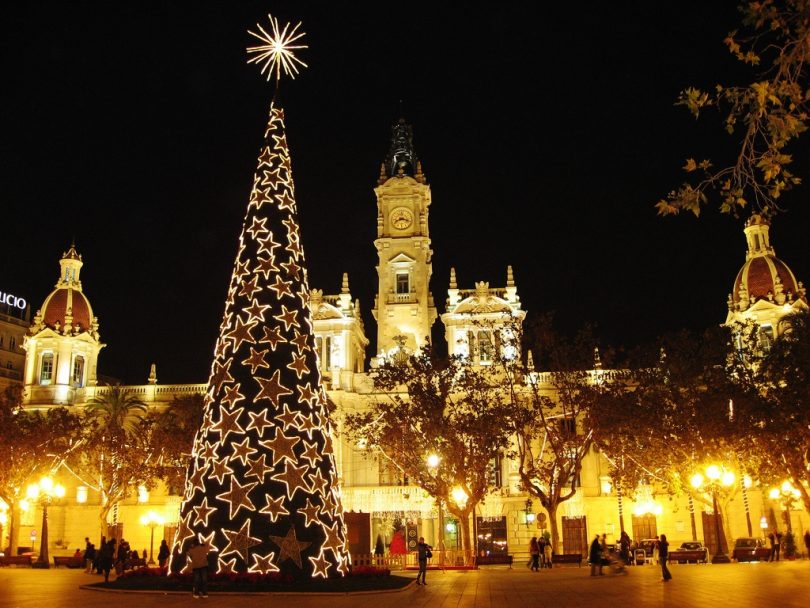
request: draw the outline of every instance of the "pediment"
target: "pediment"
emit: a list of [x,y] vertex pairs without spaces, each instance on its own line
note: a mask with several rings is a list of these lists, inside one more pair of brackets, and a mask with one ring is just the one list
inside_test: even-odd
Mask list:
[[401,252],[394,257],[389,260],[389,264],[397,264],[404,265],[409,264],[413,264],[417,261],[406,254]]

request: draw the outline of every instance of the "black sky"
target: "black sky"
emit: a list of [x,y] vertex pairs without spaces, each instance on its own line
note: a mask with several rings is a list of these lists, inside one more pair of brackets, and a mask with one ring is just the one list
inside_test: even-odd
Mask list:
[[[58,259],[73,238],[86,263],[81,276],[107,345],[100,358],[100,373],[143,383],[154,360],[160,382],[205,382],[272,91],[246,59],[247,31],[270,12],[285,20],[302,20],[310,49],[301,55],[311,67],[282,88],[310,285],[337,294],[342,272],[348,271],[353,295],[360,298],[372,340],[376,330],[370,311],[376,286],[376,202],[372,191],[401,102],[433,194],[430,222],[434,253],[432,292],[443,309],[451,264],[463,289],[482,279],[502,287],[508,263],[513,265],[523,306],[532,313],[554,310],[564,331],[595,321],[604,344],[635,344],[672,329],[705,327],[725,320],[725,300],[746,252],[740,221],[708,211],[704,217],[657,218],[652,204],[680,182],[685,157],[718,157],[729,144],[715,115],[697,121],[672,103],[685,86],[741,81],[745,76],[721,43],[726,33],[738,26],[734,2],[533,3],[528,7],[426,2],[376,4],[370,11],[354,3],[263,2],[19,3],[4,10],[4,35],[0,38],[2,187],[0,289],[27,298],[36,310],[57,279]],[[806,186],[784,199],[790,212],[773,223],[772,243],[802,281],[810,276],[806,237],[809,217]],[[796,171],[807,178],[807,155],[799,155]]]

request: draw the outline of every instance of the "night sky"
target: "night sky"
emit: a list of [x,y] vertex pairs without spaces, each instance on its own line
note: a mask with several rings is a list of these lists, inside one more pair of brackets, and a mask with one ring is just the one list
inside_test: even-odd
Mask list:
[[[1,48],[0,138],[2,187],[0,290],[27,298],[35,312],[58,278],[58,260],[73,239],[84,260],[82,283],[98,317],[103,343],[98,372],[128,383],[144,383],[154,361],[160,383],[206,381],[273,89],[246,60],[247,31],[271,12],[283,20],[302,21],[309,49],[300,55],[311,66],[282,89],[310,286],[338,294],[342,272],[349,272],[352,295],[360,298],[373,353],[377,329],[370,312],[376,288],[376,179],[387,150],[391,123],[402,113],[413,126],[415,147],[432,190],[430,229],[434,253],[432,291],[442,312],[452,265],[463,289],[482,279],[503,287],[508,263],[513,265],[519,294],[530,315],[555,310],[562,331],[596,322],[602,345],[632,345],[677,328],[702,328],[726,320],[726,297],[746,254],[741,221],[710,210],[701,217],[658,218],[652,205],[681,182],[686,157],[722,159],[730,144],[715,113],[698,122],[674,103],[681,88],[749,80],[721,43],[726,33],[738,26],[735,2],[548,3],[526,8],[479,8],[473,3],[378,3],[372,11],[355,3],[258,2],[16,3],[4,9]],[[788,211],[772,225],[772,243],[800,280],[810,281],[808,185],[784,198]],[[808,148],[797,154],[796,172],[808,180]]]

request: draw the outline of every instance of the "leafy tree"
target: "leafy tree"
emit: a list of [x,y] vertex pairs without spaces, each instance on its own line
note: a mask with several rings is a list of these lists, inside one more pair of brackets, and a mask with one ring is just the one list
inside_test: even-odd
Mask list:
[[[389,460],[412,482],[443,503],[459,522],[463,547],[466,551],[471,548],[468,523],[470,515],[491,489],[490,463],[508,446],[508,432],[504,424],[510,403],[498,386],[492,384],[490,370],[474,366],[468,358],[456,356],[438,358],[428,346],[419,353],[390,362],[379,369],[375,379],[375,387],[387,400],[374,403],[369,410],[348,415],[345,421],[345,433],[368,453]],[[438,466],[430,466],[428,458],[432,453],[439,457]]]
[[806,82],[806,65],[810,55],[810,0],[762,0],[742,4],[740,8],[745,33],[731,32],[724,41],[729,51],[742,63],[757,70],[754,80],[745,86],[717,85],[713,91],[690,87],[681,93],[678,104],[686,107],[697,118],[706,108],[715,108],[724,115],[724,127],[730,136],[736,136],[736,158],[718,168],[709,160],[687,159],[684,170],[697,179],[685,183],[656,204],[659,214],[667,215],[686,210],[698,216],[711,191],[719,194],[721,211],[735,213],[749,205],[761,211],[778,212],[781,193],[800,183],[800,178],[792,172],[790,148],[807,128],[810,89]]
[[525,365],[519,358],[511,356],[517,349],[505,348],[499,360],[502,372],[500,379],[504,388],[510,395],[511,406],[507,420],[515,438],[515,446],[510,455],[517,459],[522,486],[537,499],[549,515],[552,549],[559,551],[559,532],[557,522],[557,512],[560,505],[575,495],[583,460],[590,451],[593,441],[590,419],[591,410],[599,400],[608,398],[609,393],[594,372],[586,371],[594,367],[593,335],[590,328],[581,331],[572,342],[553,331],[550,318],[543,318],[525,332],[515,325],[508,333],[516,343],[534,347],[530,352],[539,354],[538,362],[551,372],[537,373],[528,357]]
[[165,410],[150,412],[148,428],[151,432],[150,441],[156,453],[156,462],[158,469],[158,476],[165,482],[171,493],[181,493],[192,451],[195,435],[201,426],[203,419],[203,396],[193,395],[174,398]]
[[84,484],[100,493],[99,527],[102,535],[106,534],[107,519],[111,509],[139,485],[149,488],[153,487],[155,478],[160,472],[152,439],[152,422],[147,416],[147,405],[128,389],[118,386],[111,386],[95,397],[86,408],[84,416],[85,425],[83,438],[66,463],[72,471]]
[[3,456],[0,460],[0,497],[9,507],[8,535],[10,554],[16,554],[19,510],[19,501],[24,498],[27,485],[35,481],[37,476],[50,473],[62,459],[78,436],[80,425],[79,419],[65,408],[53,408],[43,412],[22,407],[22,388],[11,386],[0,394],[0,443],[3,447]]
[[[670,494],[687,494],[704,505],[711,505],[711,496],[692,487],[690,480],[708,463],[722,464],[742,475],[740,447],[743,441],[734,413],[735,407],[757,399],[750,387],[743,380],[749,377],[744,364],[731,345],[731,335],[727,328],[713,328],[699,335],[683,332],[664,337],[658,342],[662,350],[648,349],[627,371],[619,388],[610,401],[597,401],[591,415],[595,439],[613,465],[612,474],[617,485],[623,488],[636,488],[644,484],[654,484]],[[725,513],[728,504],[741,488],[736,483],[718,496],[721,513]]]
[[755,380],[760,391],[761,399],[747,403],[745,408],[738,408],[740,424],[749,430],[753,449],[761,456],[759,463],[761,477],[768,482],[779,483],[787,476],[799,491],[805,508],[810,511],[810,422],[810,312],[800,312],[787,316],[781,321],[780,334],[769,352],[757,367]]

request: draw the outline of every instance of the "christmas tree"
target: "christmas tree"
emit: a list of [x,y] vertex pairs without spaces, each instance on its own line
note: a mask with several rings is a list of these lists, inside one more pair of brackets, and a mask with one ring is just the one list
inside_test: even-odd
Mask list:
[[[325,395],[322,391],[308,300],[309,296],[283,112],[274,99],[248,203],[205,398],[204,422],[194,441],[174,549],[183,552],[194,537],[211,545],[217,553],[218,572],[287,573],[299,578],[310,576],[326,577],[345,574],[350,567]],[[247,49],[270,76],[295,75],[299,61],[290,50],[305,47],[290,44],[302,36],[297,27],[281,29],[271,16],[272,33],[252,34],[267,44]]]

